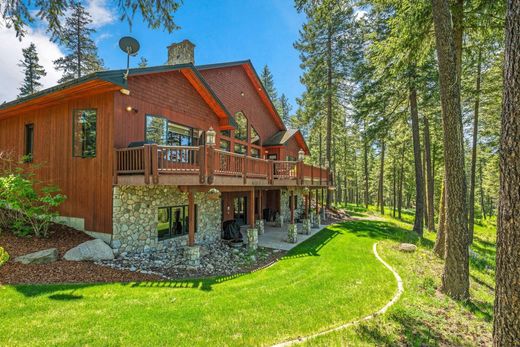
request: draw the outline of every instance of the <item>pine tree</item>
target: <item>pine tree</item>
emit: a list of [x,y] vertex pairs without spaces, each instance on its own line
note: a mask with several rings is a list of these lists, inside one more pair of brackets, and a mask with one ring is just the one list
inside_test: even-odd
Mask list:
[[139,68],[143,68],[148,67],[148,61],[145,57],[141,57],[139,62],[138,65]]
[[103,61],[98,57],[97,48],[91,36],[96,31],[88,26],[93,22],[91,16],[78,1],[72,7],[72,12],[66,20],[66,24],[64,29],[58,40],[68,51],[68,55],[55,61],[54,62],[56,69],[63,71],[63,77],[57,82],[61,83],[78,78],[82,76],[103,69]]
[[268,66],[266,65],[265,65],[261,72],[261,74],[260,78],[267,93],[273,102],[275,102],[278,98],[277,91],[274,84],[274,79],[272,74]]
[[292,123],[290,113],[292,109],[292,105],[289,103],[289,99],[287,98],[285,94],[282,93],[282,94],[278,100],[277,104],[279,113],[286,126],[290,126]]
[[27,48],[22,49],[23,54],[23,58],[20,62],[19,66],[22,67],[25,77],[23,83],[19,89],[20,91],[19,97],[27,96],[32,94],[39,90],[42,85],[39,81],[43,76],[46,76],[46,73],[43,67],[39,64],[39,60],[35,44],[31,43]]

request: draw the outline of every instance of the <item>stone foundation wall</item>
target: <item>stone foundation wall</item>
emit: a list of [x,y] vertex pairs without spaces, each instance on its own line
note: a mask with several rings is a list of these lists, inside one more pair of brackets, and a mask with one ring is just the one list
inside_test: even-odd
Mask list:
[[[284,223],[290,223],[290,214],[291,214],[289,205],[290,195],[290,190],[281,190],[280,199],[280,213],[284,218]],[[295,219],[302,217],[304,212],[304,198],[302,190],[298,188],[294,190],[294,195],[298,197],[297,205],[294,211],[294,215]]]
[[[161,250],[167,248],[178,249],[187,245],[187,235],[180,236],[160,241],[157,236],[158,211],[159,207],[175,206],[188,204],[188,194],[181,192],[175,186],[119,186],[113,188],[113,228],[112,247],[120,252],[143,252]],[[207,244],[219,240],[221,236],[221,206],[220,199],[210,198],[208,193],[195,193],[195,203],[197,207],[197,228],[194,241],[198,244]]]

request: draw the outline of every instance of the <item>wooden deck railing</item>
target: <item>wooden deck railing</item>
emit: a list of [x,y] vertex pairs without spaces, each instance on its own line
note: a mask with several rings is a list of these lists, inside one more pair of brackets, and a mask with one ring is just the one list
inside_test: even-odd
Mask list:
[[294,181],[296,185],[310,184],[315,185],[328,185],[331,181],[328,169],[318,167],[294,161],[277,161],[262,159],[225,151],[206,146],[163,146],[146,144],[142,147],[115,149],[114,160],[114,182],[117,183],[118,176],[131,175],[143,175],[145,184],[158,183],[159,175],[200,175],[199,184],[212,184],[214,176],[242,178],[245,185],[248,179],[265,180],[267,184],[274,184],[276,180]]

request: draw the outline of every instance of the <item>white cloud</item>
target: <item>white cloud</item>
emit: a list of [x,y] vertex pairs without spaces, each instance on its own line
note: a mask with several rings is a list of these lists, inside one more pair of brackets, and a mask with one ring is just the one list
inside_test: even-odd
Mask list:
[[96,29],[111,23],[115,21],[116,17],[111,8],[107,4],[107,0],[87,0],[85,7],[91,16],[93,21],[92,26]]
[[43,84],[43,88],[47,88],[56,85],[62,73],[55,71],[53,61],[63,56],[63,54],[57,44],[49,41],[49,38],[44,31],[29,29],[27,33],[21,42],[17,39],[13,30],[0,25],[0,39],[2,52],[0,55],[0,103],[6,101],[10,101],[16,98],[19,93],[19,89],[24,77],[21,68],[17,65],[22,58],[22,48],[27,48],[32,41],[36,45],[40,63],[45,69],[48,74],[39,81]]

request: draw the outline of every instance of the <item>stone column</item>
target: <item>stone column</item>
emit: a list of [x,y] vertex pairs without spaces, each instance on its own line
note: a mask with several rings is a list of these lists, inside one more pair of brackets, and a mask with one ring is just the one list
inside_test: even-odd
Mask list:
[[310,219],[307,218],[302,220],[302,234],[306,235],[310,235],[311,231],[311,224]]
[[185,256],[187,260],[187,264],[190,266],[198,267],[200,264],[200,246],[196,245],[192,245],[194,246],[186,246],[184,250],[184,256]]
[[284,216],[282,214],[278,214],[276,217],[275,225],[278,227],[282,228],[284,225]]
[[316,214],[314,219],[312,227],[315,228],[320,228],[321,226],[321,216],[318,214]]
[[247,231],[248,244],[247,245],[249,250],[257,250],[258,246],[258,230],[255,228],[248,228]]
[[256,220],[255,225],[255,226],[258,231],[258,235],[260,235],[264,234],[265,228],[264,224],[264,220],[262,219],[258,219],[260,220]]
[[288,234],[287,241],[289,243],[297,243],[297,238],[298,240],[297,233],[297,225],[295,224],[289,224],[288,227],[287,236]]

